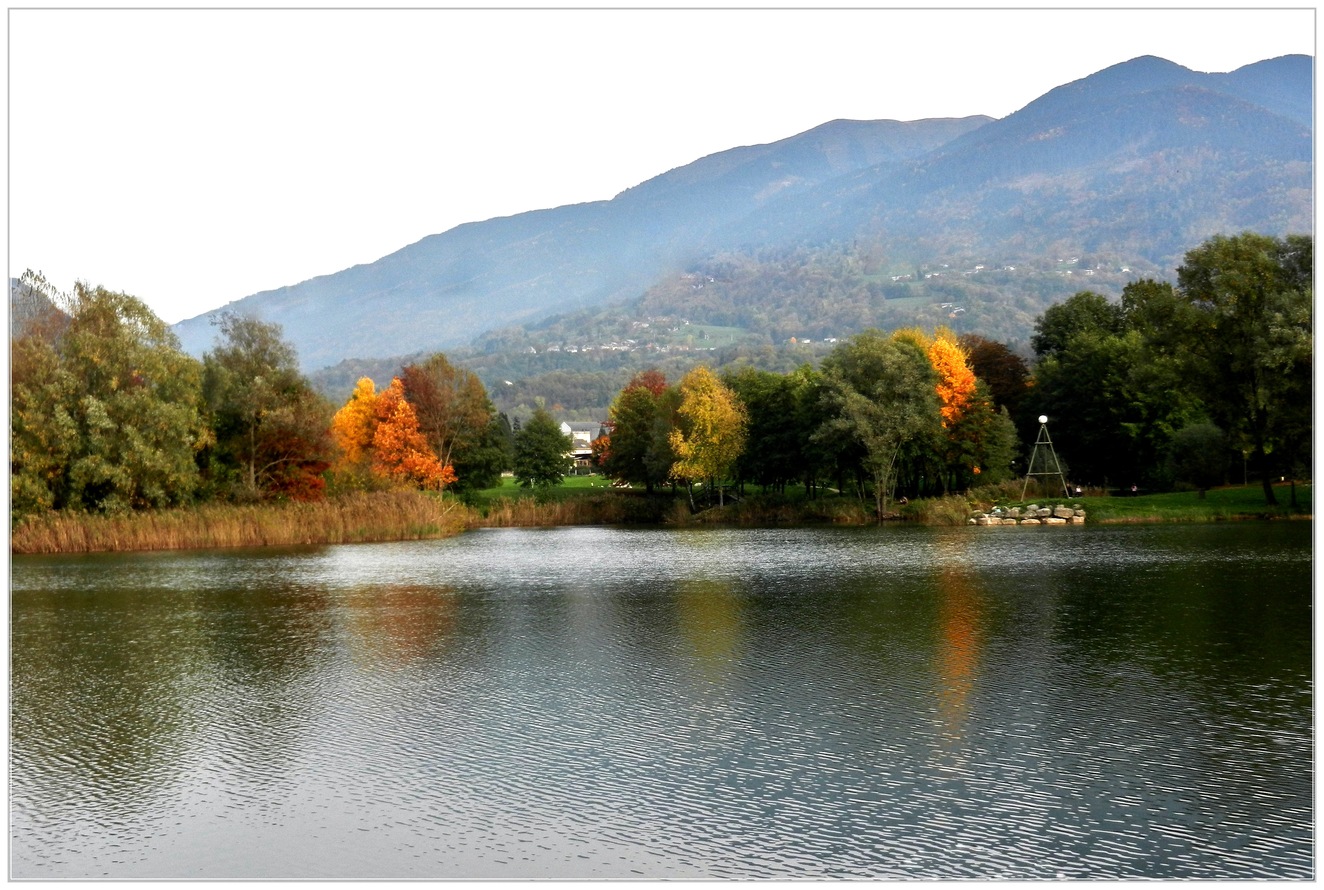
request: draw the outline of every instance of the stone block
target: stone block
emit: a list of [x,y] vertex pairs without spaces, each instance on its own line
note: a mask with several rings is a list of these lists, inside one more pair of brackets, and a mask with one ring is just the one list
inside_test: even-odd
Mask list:
[[1055,518],[1066,519],[1074,518],[1075,512],[1072,508],[1063,506],[1057,506],[1053,509],[1052,514]]
[[1043,520],[1043,524],[1050,525],[1063,525],[1068,524],[1068,520],[1060,517],[1048,517]]

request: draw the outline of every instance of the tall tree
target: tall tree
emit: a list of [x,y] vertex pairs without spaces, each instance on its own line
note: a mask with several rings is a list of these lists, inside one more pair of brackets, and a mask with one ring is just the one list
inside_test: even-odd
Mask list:
[[1092,332],[1102,335],[1117,335],[1122,333],[1125,327],[1122,306],[1095,292],[1081,291],[1065,301],[1047,308],[1036,321],[1031,344],[1037,356],[1043,357],[1055,354],[1066,347],[1072,338],[1083,332]]
[[420,364],[410,364],[403,368],[400,376],[405,396],[414,408],[420,429],[427,439],[429,445],[442,463],[457,466],[468,463],[485,464],[484,458],[467,453],[490,447],[489,427],[495,419],[496,413],[485,389],[476,374],[453,365],[443,353],[435,353]]
[[601,463],[604,472],[619,482],[634,485],[642,485],[650,493],[667,479],[666,472],[658,472],[648,459],[654,440],[654,427],[659,417],[661,406],[661,396],[667,387],[665,379],[656,369],[637,373],[615,398],[608,410],[608,437]]
[[570,468],[573,460],[570,452],[573,446],[571,437],[562,433],[559,425],[540,404],[530,418],[515,435],[513,464],[515,476],[522,487],[550,488],[560,483]]
[[373,467],[377,475],[397,483],[438,490],[455,481],[456,477],[450,465],[442,463],[431,449],[421,431],[412,404],[405,398],[402,381],[398,377],[377,397],[375,405],[376,422],[372,440]]
[[834,416],[816,435],[821,439],[849,438],[859,443],[864,453],[863,464],[871,479],[877,517],[881,520],[886,516],[888,501],[899,471],[902,446],[935,432],[941,427],[935,373],[923,350],[910,339],[887,337],[875,330],[868,330],[839,345],[823,360],[822,371],[826,385],[824,394]]
[[371,451],[377,420],[376,408],[377,398],[374,381],[368,377],[363,377],[358,380],[349,400],[334,415],[331,426],[332,436],[341,453],[334,466],[338,472],[352,476],[367,474],[371,459]]
[[804,444],[808,438],[808,432],[797,424],[796,406],[797,377],[746,367],[724,375],[724,381],[745,407],[749,415],[748,444],[737,461],[735,470],[740,482],[752,482],[763,487],[784,491],[786,484],[800,478],[804,468]]
[[59,351],[59,337],[70,319],[48,300],[49,285],[29,271],[21,280],[19,288],[31,310],[14,319],[10,345],[10,448],[11,522],[22,516],[64,506],[68,495],[68,469],[79,446],[79,432],[71,410],[76,400],[79,383],[65,366]]
[[1185,347],[1186,365],[1215,422],[1246,444],[1260,472],[1266,504],[1277,504],[1272,482],[1310,446],[1313,362],[1313,236],[1290,236],[1280,239],[1248,232],[1234,237],[1216,236],[1188,253],[1178,271],[1178,304],[1171,316],[1176,325],[1156,335],[1170,337]]
[[327,429],[329,410],[298,369],[295,349],[283,340],[280,326],[226,311],[214,323],[219,326],[220,343],[204,356],[203,391],[216,437],[216,463],[220,472],[237,472],[240,490],[248,499],[285,494],[309,498],[323,490],[319,474],[329,465],[330,441]]
[[670,433],[669,441],[678,458],[672,469],[673,475],[684,480],[706,480],[719,491],[719,505],[724,505],[724,482],[745,447],[748,422],[747,412],[735,394],[705,366],[700,365],[686,374],[679,383],[680,401],[680,425]]
[[1119,335],[1109,331],[1092,329],[1078,331],[1036,365],[1034,396],[1036,409],[1050,417],[1055,451],[1065,460],[1076,480],[1092,485],[1144,483],[1147,467],[1136,447],[1136,433],[1142,417],[1140,410],[1144,394],[1134,383],[1132,372],[1144,355],[1138,334]]
[[62,308],[64,317],[47,338],[28,341],[14,354],[19,361],[11,367],[11,474],[11,494],[19,494],[15,508],[53,507],[108,512],[174,505],[190,500],[198,488],[199,475],[195,457],[211,435],[200,413],[201,364],[181,352],[175,335],[145,304],[131,296],[78,282],[71,295],[45,293],[47,301]]

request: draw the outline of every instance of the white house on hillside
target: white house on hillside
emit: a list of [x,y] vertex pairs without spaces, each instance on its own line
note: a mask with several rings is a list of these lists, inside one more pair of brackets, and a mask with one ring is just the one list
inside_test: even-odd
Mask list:
[[592,459],[592,443],[605,434],[605,430],[601,424],[596,422],[561,422],[560,429],[562,434],[570,436],[572,440],[571,454],[574,459],[575,473],[594,471]]

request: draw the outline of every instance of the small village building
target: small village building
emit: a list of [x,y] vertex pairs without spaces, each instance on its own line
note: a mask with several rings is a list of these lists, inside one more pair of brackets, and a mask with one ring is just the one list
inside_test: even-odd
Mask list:
[[600,422],[562,422],[560,427],[562,434],[572,437],[572,445],[570,454],[574,461],[574,474],[581,475],[596,472],[592,449],[593,443],[606,434],[606,430]]

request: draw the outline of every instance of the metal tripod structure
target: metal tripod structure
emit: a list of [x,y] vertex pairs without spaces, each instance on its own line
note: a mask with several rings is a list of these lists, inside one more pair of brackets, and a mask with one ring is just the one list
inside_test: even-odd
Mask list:
[[[1064,496],[1070,498],[1070,494],[1056,454],[1047,429],[1047,416],[1039,415],[1040,429],[1033,449],[1023,486],[1021,499],[1024,500],[1031,476],[1057,476],[1061,483]],[[1056,470],[1035,471],[1035,461],[1041,445],[1046,447],[1047,451],[1045,461],[1049,455]]]

